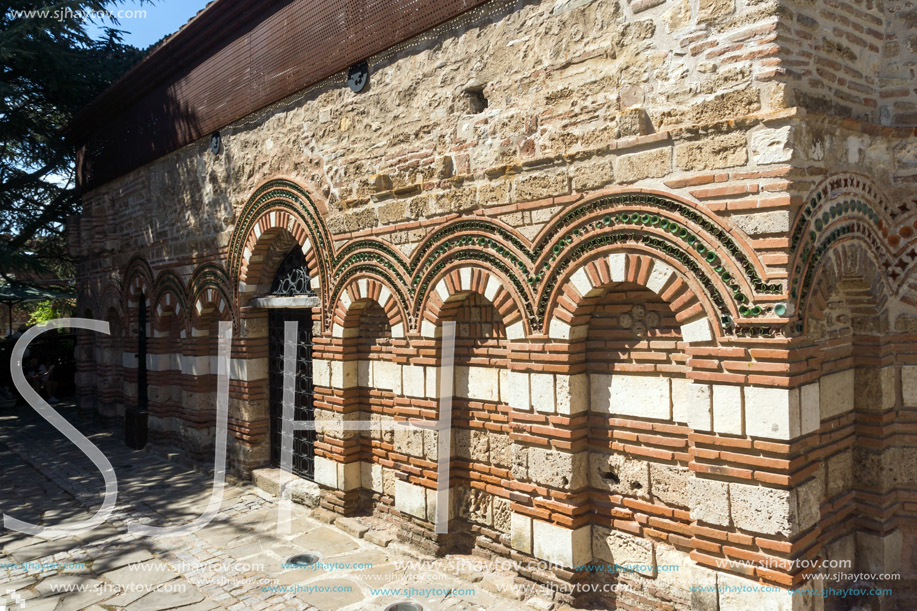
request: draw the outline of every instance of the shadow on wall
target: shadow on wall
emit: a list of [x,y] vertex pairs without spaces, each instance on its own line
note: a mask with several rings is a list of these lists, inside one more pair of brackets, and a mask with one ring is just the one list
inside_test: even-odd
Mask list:
[[102,184],[119,176],[126,167],[136,167],[152,158],[156,158],[176,149],[184,143],[198,139],[202,136],[200,119],[197,112],[186,101],[176,98],[174,92],[164,85],[140,104],[133,106],[127,111],[110,118],[108,129],[95,131],[79,151],[77,162],[79,184],[89,187]]

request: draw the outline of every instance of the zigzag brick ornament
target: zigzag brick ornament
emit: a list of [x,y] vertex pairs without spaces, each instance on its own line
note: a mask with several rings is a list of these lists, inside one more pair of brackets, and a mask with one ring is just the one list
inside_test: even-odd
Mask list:
[[[917,571],[917,109],[915,9],[905,1],[569,0],[442,2],[416,32],[406,26],[359,57],[328,55],[328,73],[304,74],[288,46],[272,47],[273,10],[252,1],[252,34],[229,29],[220,45],[190,53],[194,28],[228,19],[231,1],[218,0],[85,111],[80,135],[84,211],[68,227],[71,250],[78,259],[78,316],[109,321],[112,335],[79,337],[78,388],[82,409],[115,419],[137,401],[139,383],[149,387],[149,445],[201,463],[214,454],[217,323],[233,323],[229,394],[229,470],[241,478],[278,463],[282,322],[298,319],[296,412],[328,425],[293,438],[294,473],[320,487],[321,507],[340,515],[376,515],[397,524],[400,540],[430,554],[473,553],[520,562],[519,580],[552,587],[556,602],[587,603],[587,584],[625,584],[597,598],[609,609],[847,609],[827,588],[892,586],[893,594],[864,599],[876,609],[906,608]],[[219,65],[241,61],[233,47],[263,31],[267,53],[216,108],[204,87]],[[437,466],[444,434],[451,440],[448,531],[436,533]],[[157,81],[110,124],[102,121],[108,98],[145,75]],[[391,425],[437,423],[443,371],[453,372],[451,429]],[[148,312],[146,380],[137,375],[139,309]],[[186,104],[191,120],[170,108],[143,114],[159,90]],[[327,15],[298,10],[293,2],[287,27],[305,31]],[[189,66],[171,72],[155,62],[164,51],[189,52]],[[368,82],[357,92],[346,84],[349,66],[366,59]],[[150,135],[153,154],[112,131],[114,124]],[[456,328],[454,363],[443,364],[443,323]],[[356,32],[378,17],[346,14]],[[900,581],[859,579],[855,575],[900,575]],[[219,129],[220,148],[211,152],[209,133]],[[593,570],[598,566],[636,566],[626,571]],[[362,420],[380,427],[332,426]]]

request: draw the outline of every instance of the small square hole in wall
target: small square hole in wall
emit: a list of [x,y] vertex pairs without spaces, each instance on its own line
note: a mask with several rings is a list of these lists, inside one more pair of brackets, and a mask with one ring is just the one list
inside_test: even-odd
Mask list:
[[483,91],[483,85],[479,85],[466,88],[464,92],[467,106],[465,111],[471,114],[478,114],[482,112],[488,107],[489,103]]

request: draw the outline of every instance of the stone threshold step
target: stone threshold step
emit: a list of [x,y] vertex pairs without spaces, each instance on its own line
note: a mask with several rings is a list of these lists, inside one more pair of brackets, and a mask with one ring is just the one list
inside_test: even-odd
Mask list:
[[253,482],[255,486],[274,496],[279,497],[282,486],[290,492],[293,502],[312,508],[318,507],[320,500],[320,488],[318,484],[276,468],[264,468],[252,470]]

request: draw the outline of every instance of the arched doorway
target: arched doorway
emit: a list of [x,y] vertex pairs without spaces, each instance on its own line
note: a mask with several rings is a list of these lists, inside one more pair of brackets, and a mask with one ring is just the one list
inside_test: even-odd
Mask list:
[[[308,307],[282,307],[270,309],[268,319],[270,432],[270,454],[272,466],[279,467],[282,463],[284,346],[286,322],[298,322],[295,351],[295,373],[293,419],[297,422],[314,420],[314,392],[312,362],[312,310]],[[306,259],[300,246],[296,245],[287,252],[277,269],[271,288],[271,296],[280,298],[306,296],[312,295]],[[311,481],[314,477],[314,464],[316,432],[312,430],[294,430],[292,434],[292,472]]]

